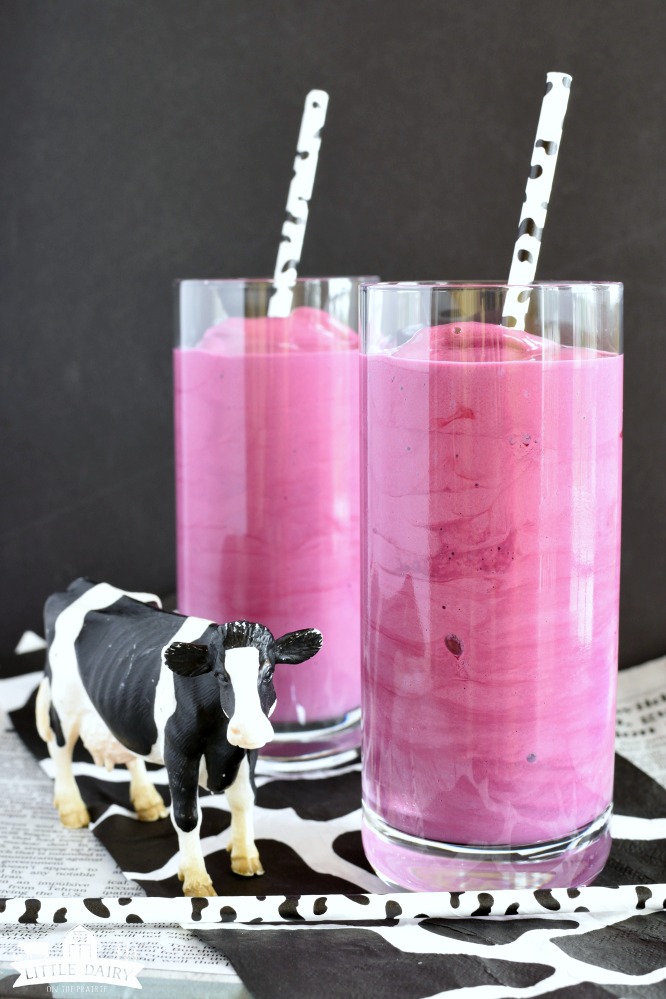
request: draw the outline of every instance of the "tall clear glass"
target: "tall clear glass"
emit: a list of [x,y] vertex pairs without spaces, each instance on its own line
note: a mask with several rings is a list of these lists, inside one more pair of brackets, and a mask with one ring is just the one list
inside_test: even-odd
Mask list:
[[[619,592],[622,423],[622,285],[615,283],[552,283],[510,290],[498,283],[379,284],[362,291],[361,421],[362,429],[362,588],[363,840],[367,856],[385,882],[417,890],[575,886],[587,883],[602,869],[610,847]],[[529,300],[525,332],[501,325],[508,291]]]
[[277,707],[271,718],[276,738],[260,752],[279,770],[314,761],[331,762],[360,744],[359,529],[358,290],[361,278],[299,279],[288,318],[266,318],[272,283],[265,280],[191,280],[178,283],[177,345],[174,353],[179,611],[221,621],[243,618],[266,624],[275,635],[314,626],[323,632],[323,648],[311,662],[297,666],[281,665],[276,672]]

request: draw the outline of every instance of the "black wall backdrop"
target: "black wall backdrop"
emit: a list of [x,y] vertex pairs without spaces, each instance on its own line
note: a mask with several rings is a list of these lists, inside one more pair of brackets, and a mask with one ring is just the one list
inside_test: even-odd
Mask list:
[[331,99],[302,264],[303,274],[380,273],[384,279],[502,278],[507,276],[547,70],[572,73],[573,87],[538,273],[541,279],[616,279],[625,281],[626,368],[621,663],[626,666],[666,652],[664,389],[666,349],[666,6],[662,0],[380,0],[97,0],[4,0],[0,5],[0,90],[1,532],[0,652],[10,651],[25,628],[40,629],[43,599],[81,573],[134,589],[171,592],[175,583],[171,362],[174,278],[268,275],[272,272],[305,92],[314,86],[329,90]]

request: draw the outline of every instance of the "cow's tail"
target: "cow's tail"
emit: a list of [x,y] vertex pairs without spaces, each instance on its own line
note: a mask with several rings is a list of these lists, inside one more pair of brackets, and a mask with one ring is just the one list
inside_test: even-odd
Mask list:
[[51,739],[53,735],[50,722],[50,709],[51,705],[50,692],[50,679],[46,675],[41,682],[37,693],[35,711],[37,731],[42,739],[47,742]]

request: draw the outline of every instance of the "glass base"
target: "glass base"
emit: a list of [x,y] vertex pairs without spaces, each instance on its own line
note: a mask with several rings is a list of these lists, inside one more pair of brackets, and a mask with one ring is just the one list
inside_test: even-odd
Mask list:
[[361,709],[356,707],[340,718],[308,726],[285,723],[275,723],[273,740],[261,749],[257,769],[261,773],[319,769],[331,767],[355,759],[360,749],[361,737]]
[[363,809],[362,836],[366,856],[380,878],[391,887],[420,891],[473,891],[485,889],[530,889],[564,887],[579,887],[589,883],[602,871],[611,847],[610,826],[612,806],[587,826],[574,832],[566,838],[524,846],[473,846],[430,841],[394,830],[364,804]]

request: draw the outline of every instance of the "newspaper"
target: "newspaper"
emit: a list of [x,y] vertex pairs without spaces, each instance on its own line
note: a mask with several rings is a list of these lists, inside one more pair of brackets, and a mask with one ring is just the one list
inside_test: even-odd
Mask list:
[[635,667],[621,671],[619,675],[616,729],[616,751],[659,783],[662,787],[666,788],[666,656]]

